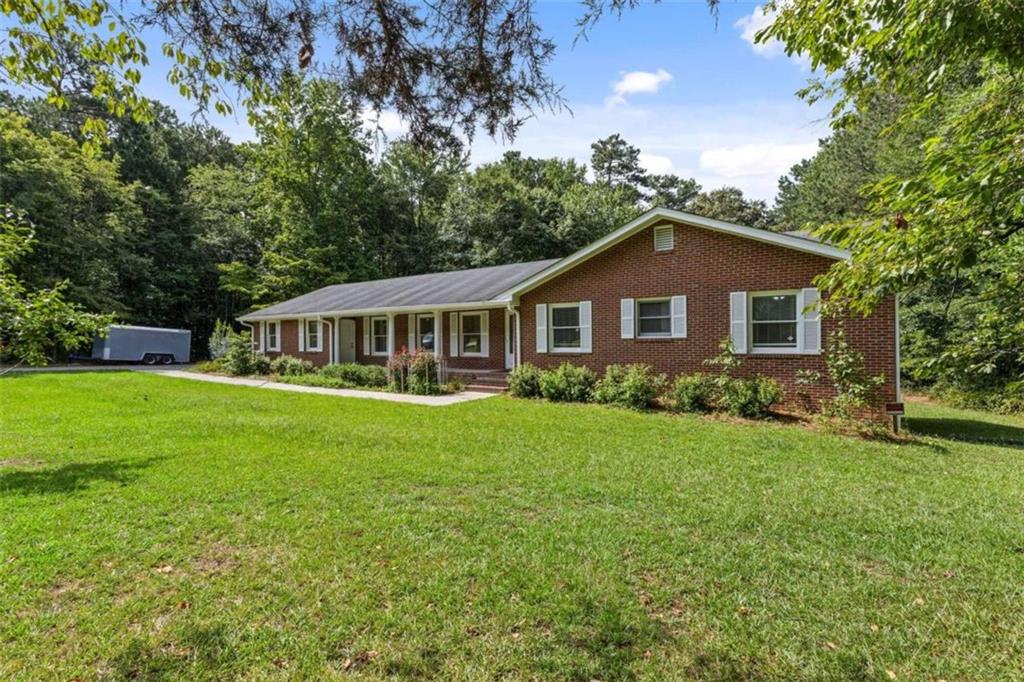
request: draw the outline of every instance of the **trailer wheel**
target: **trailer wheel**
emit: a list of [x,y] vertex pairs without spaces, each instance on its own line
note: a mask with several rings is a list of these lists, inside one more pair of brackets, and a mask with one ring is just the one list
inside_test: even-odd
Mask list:
[[147,353],[143,355],[142,361],[144,365],[154,365],[157,361],[157,357],[153,354]]
[[171,365],[174,361],[174,355],[166,354],[161,356],[160,361],[161,359],[161,364],[166,365]]

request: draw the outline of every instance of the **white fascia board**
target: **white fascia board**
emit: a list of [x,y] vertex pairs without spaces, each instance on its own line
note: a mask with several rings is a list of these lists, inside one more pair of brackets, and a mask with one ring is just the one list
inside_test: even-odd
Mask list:
[[262,315],[258,311],[238,317],[238,321],[310,319],[329,316],[354,317],[409,313],[432,313],[438,310],[444,311],[479,310],[501,308],[507,307],[512,300],[508,297],[497,297],[491,300],[481,301],[444,304],[427,304],[416,306],[399,306],[326,311],[303,313]]
[[839,248],[807,239],[707,218],[679,211],[659,207],[648,211],[629,223],[545,269],[504,292],[500,296],[515,299],[520,295],[544,283],[642,230],[660,221],[668,220],[747,238],[795,250],[838,260],[850,259],[850,252]]

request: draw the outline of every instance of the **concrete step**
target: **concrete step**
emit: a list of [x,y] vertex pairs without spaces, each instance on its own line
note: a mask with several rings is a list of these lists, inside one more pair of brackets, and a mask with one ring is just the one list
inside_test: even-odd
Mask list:
[[508,388],[504,385],[475,383],[466,384],[465,390],[474,392],[495,393],[504,393]]

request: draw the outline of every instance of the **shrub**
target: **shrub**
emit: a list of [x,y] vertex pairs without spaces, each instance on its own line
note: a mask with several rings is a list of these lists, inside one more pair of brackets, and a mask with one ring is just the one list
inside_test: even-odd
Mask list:
[[513,396],[521,398],[535,398],[541,395],[540,383],[541,371],[534,365],[527,363],[523,363],[512,370],[508,376],[508,383],[509,393]]
[[755,419],[763,418],[769,415],[771,407],[782,399],[783,395],[782,389],[778,382],[768,377],[758,376],[753,379],[731,379],[724,387],[719,399],[722,408],[732,415]]
[[673,402],[672,409],[679,412],[693,412],[704,413],[712,411],[715,407],[717,398],[717,385],[714,377],[700,373],[689,375],[681,375],[677,377],[670,394]]
[[270,366],[270,371],[274,374],[281,376],[298,376],[310,373],[314,371],[313,365],[310,361],[301,359],[288,355],[281,355],[271,361]]
[[261,353],[257,353],[253,355],[252,368],[252,374],[259,375],[266,375],[271,373],[271,361],[269,357]]
[[556,369],[542,372],[539,381],[541,394],[547,399],[558,402],[585,402],[590,400],[596,379],[596,375],[587,366],[575,366],[567,362],[561,365]]
[[256,354],[252,352],[251,341],[248,336],[231,332],[228,338],[227,350],[223,357],[223,368],[226,373],[233,376],[246,376],[256,373]]
[[208,373],[213,374],[222,373],[224,370],[224,361],[217,359],[211,360],[201,361],[195,364],[194,371],[201,373]]
[[437,358],[432,352],[420,350],[413,355],[408,370],[408,390],[412,393],[422,395],[433,395],[443,392],[438,380],[439,366]]
[[853,349],[848,343],[842,323],[830,335],[825,360],[828,373],[836,392],[836,397],[824,403],[824,415],[846,422],[856,421],[858,413],[864,410],[875,391],[884,384],[884,375],[868,375],[865,368],[863,354]]
[[230,338],[233,332],[231,327],[227,322],[217,319],[208,341],[208,349],[211,358],[215,360],[225,355],[227,351]]
[[321,375],[339,380],[353,386],[379,388],[387,385],[387,372],[385,368],[378,365],[362,365],[354,363],[329,364],[320,370]]
[[353,384],[339,378],[330,376],[326,376],[320,373],[311,373],[300,375],[282,375],[278,377],[278,381],[284,383],[327,388],[353,388]]
[[460,377],[456,376],[451,378],[450,378],[444,387],[444,392],[449,393],[458,393],[465,390],[465,383]]
[[601,403],[610,404],[637,410],[647,409],[664,389],[666,382],[666,376],[659,374],[654,374],[650,366],[643,364],[634,364],[630,365],[610,365],[606,367],[605,375],[596,385],[593,392],[594,400]]

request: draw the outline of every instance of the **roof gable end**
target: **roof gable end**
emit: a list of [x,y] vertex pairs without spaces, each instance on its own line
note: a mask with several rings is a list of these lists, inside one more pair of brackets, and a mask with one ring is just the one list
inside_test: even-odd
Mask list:
[[849,259],[850,252],[809,238],[744,226],[664,208],[653,208],[627,224],[512,287],[503,293],[501,297],[516,297],[556,277],[639,232],[665,219],[691,226],[720,232],[838,260]]

